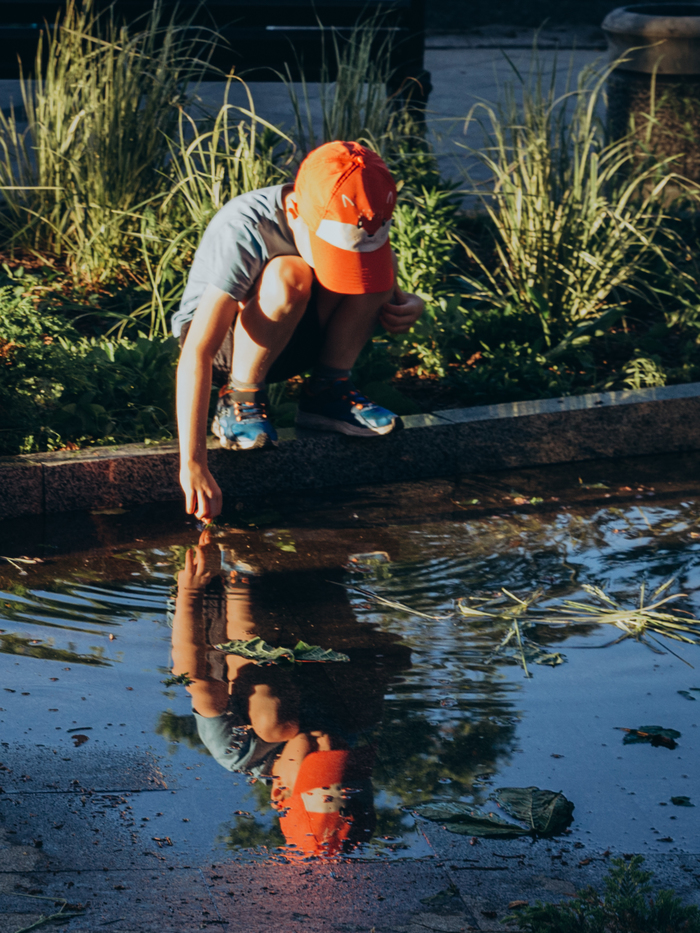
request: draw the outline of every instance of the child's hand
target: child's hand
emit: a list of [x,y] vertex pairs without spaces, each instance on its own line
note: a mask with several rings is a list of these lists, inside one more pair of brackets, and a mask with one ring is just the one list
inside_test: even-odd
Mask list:
[[408,332],[424,311],[424,303],[422,299],[415,295],[408,293],[404,293],[396,284],[394,294],[394,301],[385,303],[382,307],[379,319],[383,327],[390,333],[396,334]]
[[206,466],[194,464],[190,466],[182,465],[180,472],[180,482],[186,498],[186,511],[189,515],[194,513],[196,518],[203,521],[211,521],[221,512],[222,504],[222,495],[221,490]]
[[[212,549],[199,546],[187,550],[185,557],[185,567],[178,574],[177,581],[179,589],[203,589],[213,578],[218,567],[209,570],[207,565],[212,566],[211,554]],[[220,563],[219,551],[216,547],[213,551],[216,562]]]

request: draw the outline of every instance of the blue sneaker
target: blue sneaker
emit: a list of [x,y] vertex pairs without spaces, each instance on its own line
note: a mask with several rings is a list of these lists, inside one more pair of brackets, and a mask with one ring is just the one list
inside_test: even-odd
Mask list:
[[278,439],[275,429],[269,420],[266,393],[259,391],[244,391],[227,386],[220,389],[215,415],[212,421],[211,431],[219,438],[222,447],[229,449],[244,450],[277,445]]
[[329,383],[314,384],[307,382],[302,389],[296,421],[297,426],[319,430],[336,431],[347,435],[366,437],[388,434],[395,428],[397,417],[394,413],[375,404],[365,396],[347,379],[339,379]]

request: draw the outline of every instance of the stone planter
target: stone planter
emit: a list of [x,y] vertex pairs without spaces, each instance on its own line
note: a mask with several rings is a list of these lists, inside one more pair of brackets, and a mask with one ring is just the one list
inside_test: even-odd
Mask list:
[[608,87],[608,130],[613,139],[625,135],[631,125],[642,146],[659,159],[678,155],[672,169],[700,183],[700,3],[645,3],[616,8],[606,17],[602,25],[608,41],[610,60],[625,58],[611,74]]

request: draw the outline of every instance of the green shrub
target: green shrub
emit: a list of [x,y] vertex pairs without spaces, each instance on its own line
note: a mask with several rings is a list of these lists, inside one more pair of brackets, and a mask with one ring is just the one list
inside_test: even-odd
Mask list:
[[59,448],[71,444],[145,440],[171,437],[174,426],[174,380],[179,348],[174,338],[150,340],[81,336],[66,317],[43,310],[39,312],[23,285],[0,286],[0,409],[3,413],[0,428],[0,452],[7,454]]
[[535,54],[529,78],[518,77],[523,101],[519,103],[512,88],[501,111],[479,103],[469,112],[468,123],[483,111],[487,144],[473,153],[492,174],[492,185],[479,191],[484,212],[489,219],[487,243],[481,249],[463,240],[465,251],[478,272],[463,276],[472,301],[497,307],[516,306],[537,321],[547,347],[551,349],[574,328],[639,299],[654,303],[654,267],[672,264],[672,254],[679,242],[669,231],[662,195],[668,182],[675,177],[669,162],[649,165],[638,158],[628,139],[608,142],[596,111],[611,65],[601,73],[588,67],[580,73],[575,91],[556,97],[553,76],[546,88],[541,63]]
[[9,116],[0,115],[0,186],[4,199],[0,223],[8,243],[63,259],[76,278],[110,282],[118,272],[128,277],[128,265],[138,250],[143,207],[160,196],[164,186],[163,172],[169,159],[168,137],[176,132],[179,106],[187,102],[187,85],[203,71],[194,54],[197,36],[172,20],[163,22],[161,2],[154,3],[139,32],[117,23],[112,8],[96,13],[90,1],[81,6],[71,0],[62,18],[41,34],[33,79],[20,82],[28,124],[22,132],[13,110]]
[[613,867],[605,880],[605,891],[602,897],[591,887],[577,893],[577,898],[562,904],[545,904],[539,901],[534,907],[526,907],[508,919],[517,922],[519,930],[529,933],[700,933],[700,910],[695,906],[685,906],[672,890],[660,890],[654,896],[651,884],[652,873],[641,869],[644,857],[636,856],[628,862],[622,859],[613,859]]

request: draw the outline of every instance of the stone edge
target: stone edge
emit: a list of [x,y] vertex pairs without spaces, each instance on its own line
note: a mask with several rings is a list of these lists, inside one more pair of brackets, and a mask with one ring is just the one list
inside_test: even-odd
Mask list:
[[[235,453],[223,450],[212,439],[209,454],[210,467],[225,494],[240,496],[305,488],[426,479],[502,469],[625,456],[638,456],[700,449],[700,383],[675,386],[492,405],[404,417],[402,429],[384,438],[360,439],[340,435],[284,430],[278,449]],[[0,518],[78,510],[123,507],[181,498],[176,444],[136,445],[0,458]]]

